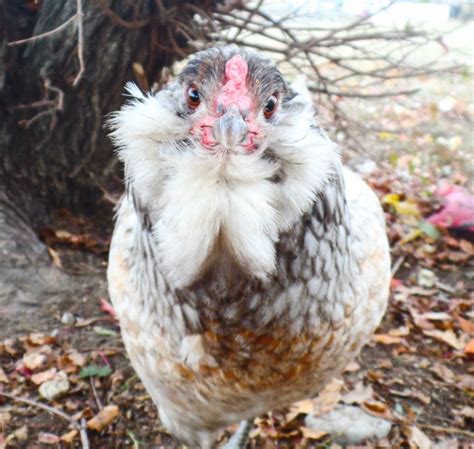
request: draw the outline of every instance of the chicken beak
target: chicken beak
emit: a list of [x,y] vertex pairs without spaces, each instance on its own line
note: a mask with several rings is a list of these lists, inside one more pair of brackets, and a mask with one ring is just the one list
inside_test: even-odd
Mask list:
[[234,149],[240,144],[245,145],[249,128],[243,119],[239,109],[237,106],[231,106],[224,115],[218,118],[214,124],[212,132],[215,139],[218,142],[227,149]]

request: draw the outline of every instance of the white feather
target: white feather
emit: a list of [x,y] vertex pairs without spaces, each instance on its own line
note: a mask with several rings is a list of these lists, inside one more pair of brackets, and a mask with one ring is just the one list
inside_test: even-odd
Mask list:
[[[127,180],[150,216],[159,251],[161,267],[170,282],[176,287],[183,287],[193,282],[206,268],[216,251],[227,250],[241,268],[257,278],[264,279],[275,270],[275,244],[280,232],[287,230],[305,212],[310,208],[317,195],[331,176],[340,161],[334,144],[312,126],[314,121],[311,100],[302,89],[289,106],[298,108],[298,114],[282,113],[273,126],[262,120],[262,127],[266,133],[265,143],[253,155],[236,152],[210,152],[192,140],[185,149],[177,147],[175,142],[190,137],[191,122],[178,116],[176,112],[178,85],[172,86],[154,95],[143,94],[135,85],[129,84],[126,89],[133,99],[110,119],[112,136],[119,149],[119,157],[124,161]],[[273,162],[261,156],[268,146],[278,157],[278,162]],[[285,174],[280,184],[269,181],[279,170]]]

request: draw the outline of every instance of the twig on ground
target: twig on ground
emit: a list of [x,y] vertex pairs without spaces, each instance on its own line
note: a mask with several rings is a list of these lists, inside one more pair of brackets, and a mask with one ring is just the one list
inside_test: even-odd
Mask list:
[[399,257],[398,258],[392,266],[391,275],[393,278],[398,271],[405,260],[405,255],[403,255]]
[[58,416],[69,422],[71,424],[77,429],[79,430],[80,426],[77,420],[58,409],[52,407],[46,404],[32,400],[27,398],[15,396],[11,394],[0,391],[0,395],[1,395],[15,401],[24,403],[32,406],[38,408],[42,409],[50,413]]
[[86,421],[83,417],[81,420],[80,429],[80,435],[82,447],[84,449],[88,449],[90,448],[87,431],[87,426]]
[[100,411],[101,410],[103,409],[103,406],[97,394],[97,393],[93,377],[90,377],[89,380],[90,380],[91,390],[92,390],[95,401]]
[[449,427],[445,427],[418,423],[417,426],[423,428],[430,430],[434,432],[453,434],[458,434],[469,437],[470,438],[474,440],[474,432],[472,432],[465,430]]

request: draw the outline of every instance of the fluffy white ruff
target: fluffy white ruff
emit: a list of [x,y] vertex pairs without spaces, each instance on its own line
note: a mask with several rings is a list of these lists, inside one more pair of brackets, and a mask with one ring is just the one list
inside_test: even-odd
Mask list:
[[[266,142],[253,155],[227,151],[211,153],[195,142],[185,149],[179,147],[175,141],[188,138],[193,118],[182,119],[176,115],[177,101],[172,87],[153,96],[144,95],[134,86],[126,86],[133,99],[111,118],[112,135],[119,149],[119,157],[125,164],[127,181],[150,215],[160,259],[160,267],[174,287],[182,288],[197,280],[211,263],[219,263],[219,256],[225,252],[244,271],[254,277],[264,280],[275,271],[275,244],[281,232],[287,230],[308,210],[327,181],[338,170],[339,158],[334,145],[317,130],[310,127],[314,121],[312,107],[306,95],[300,94],[293,99],[286,112],[281,112],[275,124],[266,123],[262,117],[261,125],[267,137]],[[261,157],[268,147],[277,157],[275,161]],[[280,174],[282,183],[271,182],[271,177]]]

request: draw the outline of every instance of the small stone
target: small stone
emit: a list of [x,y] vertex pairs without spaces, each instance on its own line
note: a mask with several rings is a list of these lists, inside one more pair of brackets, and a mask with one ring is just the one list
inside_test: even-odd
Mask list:
[[434,287],[436,283],[437,279],[437,278],[434,272],[430,270],[426,269],[420,269],[418,273],[418,277],[417,281],[419,286],[429,289]]
[[20,441],[24,441],[27,440],[28,436],[28,429],[26,425],[23,426],[17,429],[13,432],[14,437],[18,440]]
[[319,416],[308,415],[305,420],[306,427],[316,430],[327,432],[331,435],[334,442],[341,445],[358,444],[371,438],[380,439],[385,438],[389,433],[391,429],[391,424],[389,421],[379,418],[370,415],[358,407],[346,405],[339,405],[329,413]]
[[71,312],[67,311],[65,312],[64,312],[61,318],[61,323],[65,325],[73,325],[75,322],[75,318],[73,314]]
[[70,385],[67,376],[64,372],[60,371],[54,379],[45,382],[40,385],[39,390],[40,395],[44,398],[51,401],[60,397],[69,391]]

